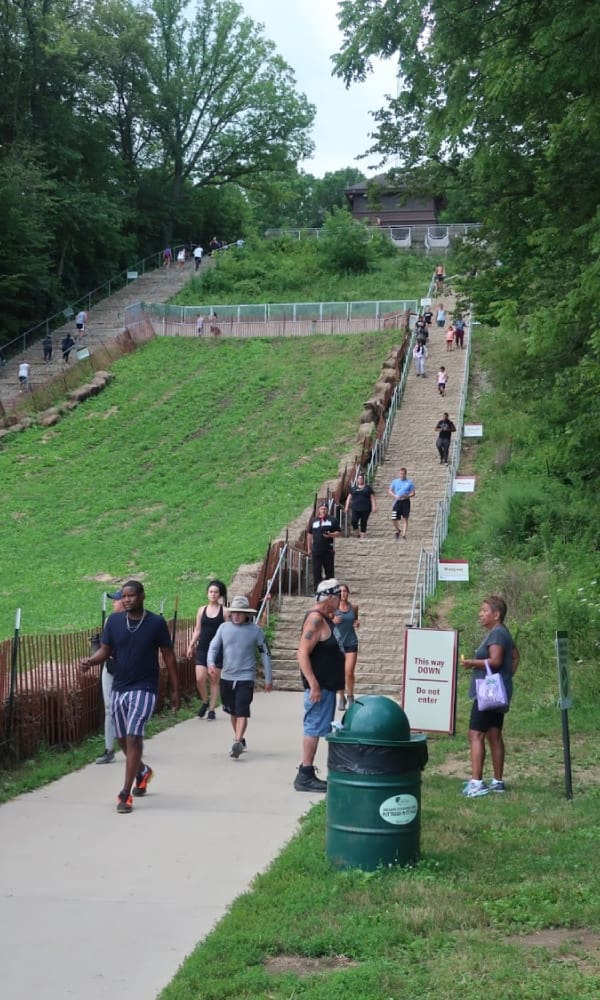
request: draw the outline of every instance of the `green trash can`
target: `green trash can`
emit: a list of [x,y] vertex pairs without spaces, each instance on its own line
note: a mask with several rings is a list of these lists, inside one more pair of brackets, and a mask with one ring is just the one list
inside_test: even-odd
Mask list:
[[343,717],[342,724],[326,737],[328,744],[327,816],[326,853],[334,866],[341,869],[355,867],[369,872],[381,866],[410,864],[418,860],[420,845],[421,774],[429,758],[425,734],[411,734],[409,720],[400,706],[388,697],[371,695],[358,698]]

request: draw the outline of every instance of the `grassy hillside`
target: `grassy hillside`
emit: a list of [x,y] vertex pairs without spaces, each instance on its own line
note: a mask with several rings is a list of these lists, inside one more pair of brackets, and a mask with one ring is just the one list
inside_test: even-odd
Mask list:
[[[467,671],[459,677],[456,738],[429,736],[429,761],[423,773],[421,862],[408,869],[383,868],[373,873],[333,870],[325,854],[325,804],[314,807],[296,837],[192,953],[161,996],[163,1000],[235,1000],[239,997],[318,1000],[352,997],[368,1000],[427,998],[477,1000],[486,995],[527,1000],[596,997],[600,965],[600,883],[594,859],[599,849],[600,761],[597,714],[600,691],[599,581],[592,498],[572,483],[559,482],[550,472],[530,421],[541,418],[544,400],[527,400],[527,410],[508,406],[503,345],[495,330],[477,328],[467,418],[484,424],[484,439],[465,443],[460,471],[477,476],[476,492],[455,496],[445,556],[469,558],[470,582],[440,585],[429,610],[428,624],[459,629],[461,650],[470,656],[481,637],[476,611],[485,594],[502,592],[510,606],[508,622],[523,655],[515,681],[515,697],[505,724],[507,793],[468,800],[461,795],[462,781],[469,776],[467,732],[470,708]],[[569,713],[574,798],[566,800],[554,638],[556,628],[568,631],[573,706]]]
[[398,339],[397,331],[354,336],[219,342],[160,338],[115,364],[116,380],[103,394],[90,400],[52,430],[32,429],[13,439],[0,453],[0,470],[5,516],[0,527],[3,570],[0,597],[0,636],[11,635],[15,607],[22,607],[24,632],[87,627],[97,621],[102,590],[130,576],[143,577],[152,607],[165,597],[167,612],[179,593],[181,615],[193,614],[204,593],[207,579],[216,574],[228,581],[240,565],[263,557],[268,541],[307,506],[323,480],[336,474],[340,457],[352,449],[363,399],[368,395],[388,350]]

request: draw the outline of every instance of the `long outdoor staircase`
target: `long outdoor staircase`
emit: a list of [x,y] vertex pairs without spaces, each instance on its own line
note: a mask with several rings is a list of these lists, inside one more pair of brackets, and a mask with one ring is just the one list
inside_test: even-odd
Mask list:
[[[356,693],[379,693],[397,697],[400,693],[405,625],[410,621],[415,580],[421,547],[431,549],[437,504],[444,496],[450,469],[441,463],[435,446],[436,438],[435,426],[445,410],[455,420],[465,373],[465,350],[446,351],[445,331],[432,328],[430,335],[426,378],[417,377],[411,364],[402,402],[396,414],[385,462],[378,468],[373,485],[379,511],[369,519],[367,536],[363,539],[349,537],[336,540],[335,576],[349,586],[351,602],[359,605],[359,651],[356,672]],[[296,653],[303,617],[313,602],[307,598],[286,596],[279,614],[273,643],[274,685],[281,689],[300,689]],[[387,494],[388,485],[404,465],[415,485],[416,495],[412,501],[407,541],[396,540],[390,517],[393,501]],[[441,364],[446,367],[450,377],[444,399],[438,395],[436,374]],[[443,301],[451,315],[454,303],[447,295]]]
[[[100,301],[89,310],[85,333],[76,347],[86,347],[92,350],[118,335],[122,330],[126,321],[125,308],[141,301],[166,302],[189,281],[194,272],[194,260],[186,262],[185,269],[179,269],[174,262],[168,270],[160,268],[146,272],[112,295]],[[28,361],[31,366],[30,380],[33,387],[39,386],[61,373],[63,366],[60,344],[62,337],[69,333],[77,340],[74,316],[61,327],[53,330],[53,358],[51,364],[44,364],[41,340],[36,342],[24,352],[11,358],[6,367],[0,371],[0,402],[6,407],[19,399],[18,365],[22,361]],[[208,258],[202,262],[202,270],[210,265],[212,259]],[[75,347],[70,360],[75,360]]]

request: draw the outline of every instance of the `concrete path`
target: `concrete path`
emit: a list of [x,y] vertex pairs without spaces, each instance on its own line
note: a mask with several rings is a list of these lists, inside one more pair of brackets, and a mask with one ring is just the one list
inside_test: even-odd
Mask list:
[[[222,916],[234,899],[249,887],[256,874],[264,870],[296,831],[299,818],[322,796],[296,792],[292,785],[300,758],[302,695],[288,692],[256,693],[248,733],[248,752],[237,761],[230,759],[231,725],[220,710],[216,724],[195,719],[180,724],[147,742],[145,756],[156,772],[146,797],[135,801],[133,814],[117,815],[114,804],[123,779],[123,756],[110,766],[91,765],[33,793],[26,794],[0,807],[0,912],[2,963],[2,994],[9,1000],[62,1000],[70,996],[82,1000],[152,1000],[173,977],[181,962]],[[327,744],[321,741],[317,763],[326,772]]]

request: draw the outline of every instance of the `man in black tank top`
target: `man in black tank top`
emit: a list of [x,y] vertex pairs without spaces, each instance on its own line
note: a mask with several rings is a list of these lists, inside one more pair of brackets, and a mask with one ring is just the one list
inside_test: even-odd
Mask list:
[[345,656],[334,634],[333,616],[339,607],[340,585],[336,579],[324,580],[318,585],[315,604],[306,615],[297,654],[304,690],[303,749],[303,759],[294,781],[294,786],[297,791],[326,792],[327,784],[315,775],[314,761],[320,737],[329,734],[336,710],[336,693],[345,683],[344,668]]

